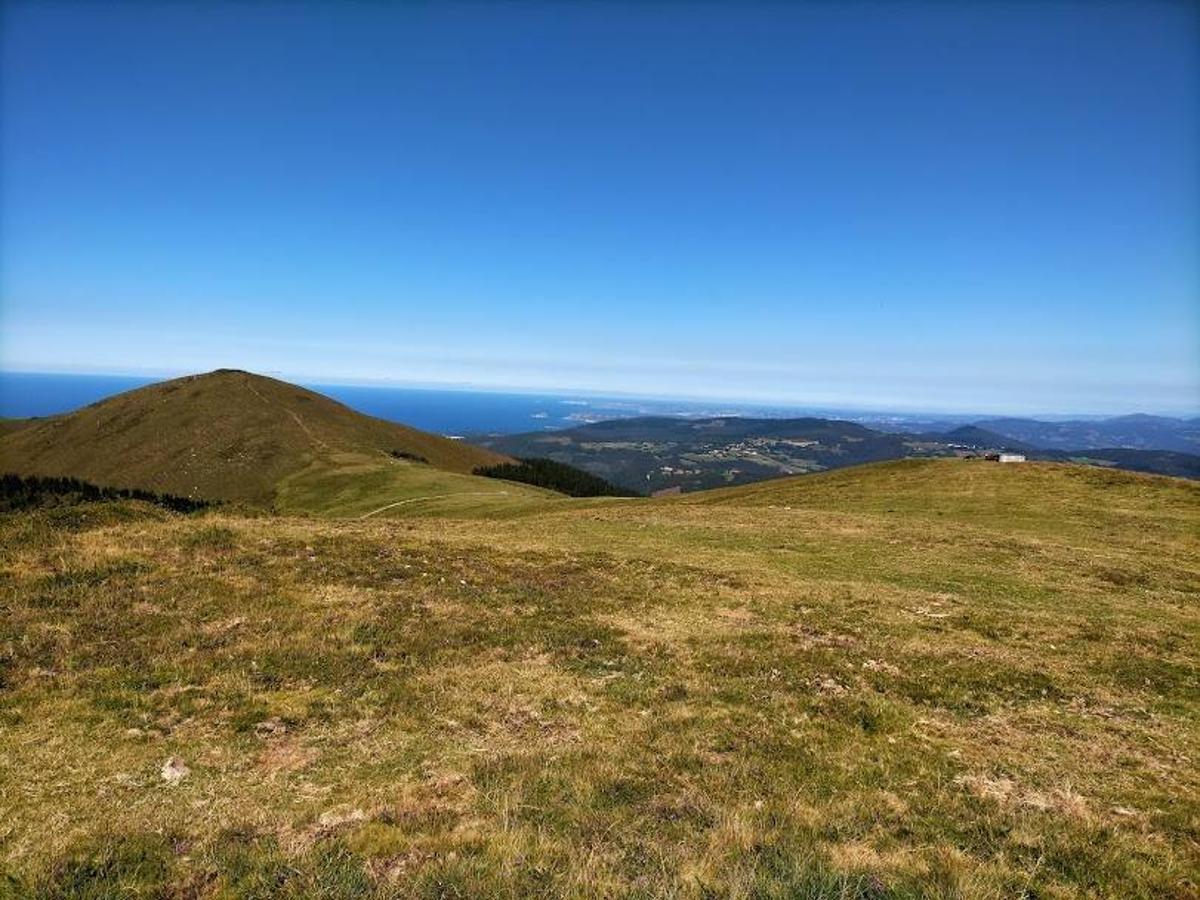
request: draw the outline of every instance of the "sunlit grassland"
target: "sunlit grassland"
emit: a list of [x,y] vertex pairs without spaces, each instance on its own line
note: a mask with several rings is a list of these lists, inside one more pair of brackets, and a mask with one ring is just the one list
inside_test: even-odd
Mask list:
[[412,517],[460,512],[484,516],[519,511],[528,507],[530,501],[540,505],[562,497],[554,492],[521,484],[455,473],[414,461],[392,458],[382,454],[325,453],[321,455],[308,467],[281,480],[276,489],[274,507],[282,513],[304,513],[335,517],[359,517],[377,515]]
[[[174,516],[138,506],[95,506],[10,517],[2,523],[0,749],[0,849],[14,895],[179,896],[1194,897],[1200,832],[1200,616],[1200,488],[1184,482],[1070,467],[922,461],[888,464],[661,501],[564,501],[527,495],[501,513],[460,499],[434,517],[404,505],[364,520],[309,517]],[[292,484],[295,505],[354,516],[392,501],[352,488]],[[158,770],[173,755],[191,769],[179,784],[165,784]]]

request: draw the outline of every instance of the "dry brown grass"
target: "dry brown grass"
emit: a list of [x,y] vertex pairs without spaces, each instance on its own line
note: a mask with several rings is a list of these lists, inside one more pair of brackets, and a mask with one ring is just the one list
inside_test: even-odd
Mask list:
[[[1200,823],[1198,633],[1200,491],[1177,482],[1105,472],[1103,481],[1060,467],[920,463],[883,466],[713,496],[660,501],[558,503],[497,517],[479,508],[452,516],[341,521],[208,515],[186,518],[128,507],[39,512],[3,522],[3,704],[0,708],[0,847],[16,893],[213,896],[958,896],[983,897],[1194,896]],[[176,755],[191,769],[177,785],[164,784],[158,769]]]
[[[367,458],[379,468],[389,463],[418,475],[427,467],[467,475],[476,467],[495,464],[508,458],[491,451],[358,413],[332,399],[288,383],[242,371],[222,370],[170,380],[117,395],[76,411],[15,428],[0,429],[0,454],[6,471],[29,475],[74,476],[105,486],[134,487],[211,500],[244,501],[268,506],[275,498],[279,481],[305,471],[340,473]],[[413,466],[389,456],[395,449],[429,461],[430,467]]]

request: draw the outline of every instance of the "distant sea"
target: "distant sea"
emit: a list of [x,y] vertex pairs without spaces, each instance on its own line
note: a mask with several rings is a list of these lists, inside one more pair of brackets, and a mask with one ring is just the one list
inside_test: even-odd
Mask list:
[[[509,393],[473,390],[425,389],[401,387],[308,384],[304,386],[334,398],[363,413],[438,433],[458,436],[523,432],[570,427],[588,422],[640,415],[780,415],[786,411],[745,405],[562,394]],[[147,377],[0,372],[0,417],[48,416],[71,411],[105,398],[161,380]]]

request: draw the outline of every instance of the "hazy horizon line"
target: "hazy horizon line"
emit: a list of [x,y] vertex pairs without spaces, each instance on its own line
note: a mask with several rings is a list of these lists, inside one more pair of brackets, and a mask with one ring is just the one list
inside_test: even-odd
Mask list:
[[602,399],[650,401],[660,403],[719,404],[745,408],[802,412],[846,412],[864,416],[931,416],[953,418],[1022,418],[1061,421],[1074,419],[1103,420],[1135,415],[1145,415],[1182,420],[1200,418],[1200,405],[1192,409],[1136,408],[1122,412],[1070,411],[1008,407],[1003,409],[969,409],[948,407],[812,401],[758,398],[745,396],[726,396],[637,392],[601,388],[548,386],[458,381],[428,381],[362,376],[343,376],[308,374],[278,370],[256,370],[234,365],[224,365],[200,371],[164,368],[90,368],[74,366],[49,367],[37,369],[0,367],[0,375],[32,375],[146,379],[150,382],[205,374],[222,369],[239,370],[311,387],[355,387],[379,389],[449,391],[453,392],[559,396]]

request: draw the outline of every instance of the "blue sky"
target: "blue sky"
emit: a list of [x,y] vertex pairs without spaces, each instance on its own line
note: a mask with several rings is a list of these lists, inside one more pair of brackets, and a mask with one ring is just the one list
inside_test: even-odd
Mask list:
[[7,4],[0,36],[0,364],[9,369],[171,373],[234,366],[317,380],[436,382],[961,411],[1195,411],[1200,404],[1200,110],[1197,8],[1187,3],[772,3],[332,4]]

